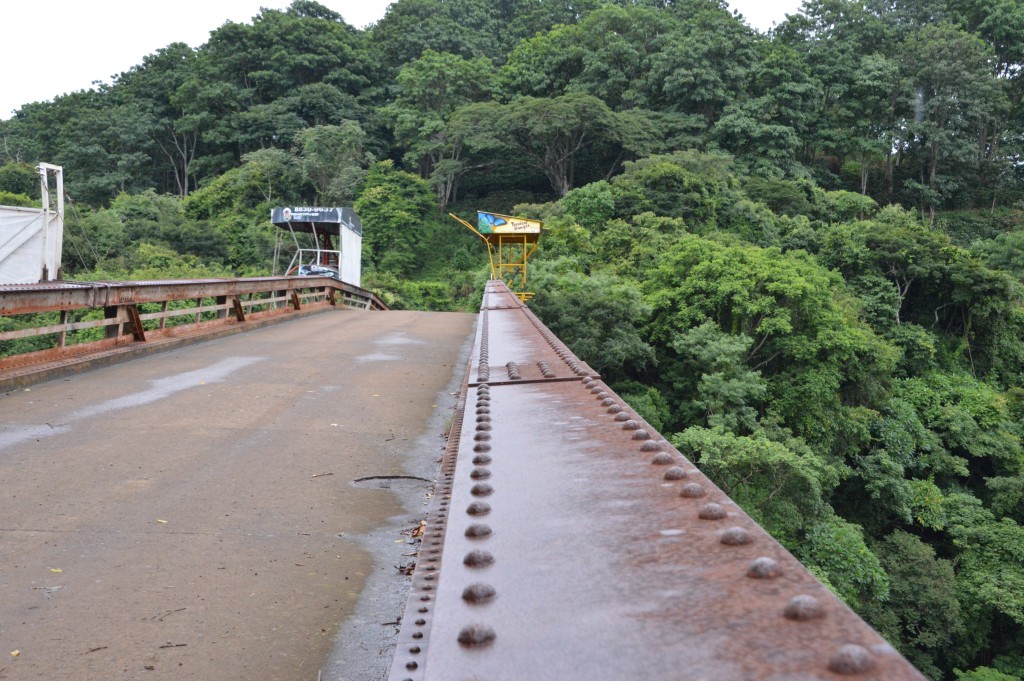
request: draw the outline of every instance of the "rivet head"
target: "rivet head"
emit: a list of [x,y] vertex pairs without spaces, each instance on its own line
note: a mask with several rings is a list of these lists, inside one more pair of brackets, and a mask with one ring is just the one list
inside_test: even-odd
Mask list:
[[862,674],[870,670],[873,665],[873,658],[867,649],[858,645],[848,644],[840,647],[830,659],[828,666],[829,670],[837,674],[848,675]]
[[488,414],[479,414],[476,419],[477,423],[483,423],[491,421],[491,416]]
[[752,541],[748,532],[743,527],[733,527],[726,530],[721,534],[720,541],[723,545],[736,546],[748,544]]
[[487,465],[492,463],[492,457],[488,454],[482,453],[477,455],[473,458],[472,462],[477,465]]
[[614,401],[611,397],[607,397],[602,400],[602,406],[610,406],[616,403]]
[[680,496],[687,498],[700,498],[705,496],[706,492],[703,486],[698,483],[688,483],[681,488],[680,492]]
[[416,661],[410,661],[406,663],[405,668],[409,670],[414,670],[418,668],[418,665]]
[[666,452],[660,452],[652,458],[651,464],[656,465],[669,465],[674,463],[675,459],[670,453]]
[[641,446],[641,451],[646,452],[657,451],[661,450],[662,446],[660,442],[653,440],[646,440]]
[[477,431],[489,431],[493,429],[492,423],[487,422],[479,422],[476,427]]
[[490,553],[486,551],[475,550],[469,553],[464,557],[463,564],[468,567],[475,568],[485,567],[491,565],[495,562],[494,556]]
[[612,404],[607,408],[607,413],[613,414],[617,414],[623,411],[623,409],[620,405],[616,404]]
[[619,411],[615,416],[613,420],[617,422],[624,422],[630,420],[629,414],[623,411]]
[[491,472],[485,468],[475,468],[470,472],[469,476],[475,480],[485,480],[491,476]]
[[481,406],[476,409],[476,414],[481,415],[486,414],[490,415],[490,408],[485,406]]
[[470,491],[473,496],[487,496],[493,493],[493,488],[490,484],[484,483],[474,484]]
[[716,503],[708,503],[701,508],[698,515],[700,519],[707,520],[720,520],[727,517],[727,512],[722,506]]
[[489,432],[479,432],[474,435],[474,440],[479,441],[488,441],[493,438]]
[[458,636],[458,641],[461,645],[469,647],[485,646],[491,644],[496,638],[496,632],[490,627],[483,624],[473,624],[465,627],[461,630]]
[[487,452],[491,450],[491,445],[487,443],[478,443],[473,446],[473,451],[478,452]]
[[638,422],[632,419],[628,419],[623,423],[622,428],[624,430],[636,430],[640,427]]
[[782,573],[781,567],[777,561],[769,557],[759,557],[752,562],[747,572],[747,576],[756,579],[772,579],[780,577]]
[[496,590],[493,586],[483,583],[474,583],[464,589],[462,595],[462,599],[469,603],[476,604],[483,603],[492,600],[496,595]]
[[468,538],[477,539],[489,537],[492,533],[492,530],[489,525],[480,523],[470,524],[465,531],[465,536]]
[[609,398],[609,394],[607,392],[601,391],[596,394],[596,399],[600,400],[604,400]]
[[801,594],[793,597],[787,605],[784,611],[784,616],[788,619],[799,621],[807,621],[824,617],[824,610],[820,602],[815,597],[805,594]]
[[687,471],[681,467],[675,466],[665,471],[664,480],[680,480],[688,477]]
[[633,433],[632,438],[634,440],[650,440],[650,433],[643,429],[638,429]]
[[470,504],[467,509],[467,513],[470,515],[487,515],[491,510],[490,505],[485,502],[479,501],[475,501]]

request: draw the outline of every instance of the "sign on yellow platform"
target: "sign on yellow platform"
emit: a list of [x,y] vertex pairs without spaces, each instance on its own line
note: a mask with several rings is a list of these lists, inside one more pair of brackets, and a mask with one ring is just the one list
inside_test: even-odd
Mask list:
[[478,229],[481,234],[540,234],[542,222],[528,219],[486,212],[478,211]]

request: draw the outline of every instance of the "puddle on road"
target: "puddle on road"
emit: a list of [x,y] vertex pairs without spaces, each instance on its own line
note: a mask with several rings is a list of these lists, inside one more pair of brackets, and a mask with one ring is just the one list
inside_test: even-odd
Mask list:
[[397,332],[382,336],[374,341],[375,344],[380,345],[422,345],[426,344],[426,341],[421,340],[410,337],[403,333]]
[[207,367],[170,376],[166,378],[149,381],[151,388],[95,404],[71,413],[64,418],[65,423],[54,425],[48,424],[16,427],[0,433],[0,450],[30,439],[37,439],[67,432],[70,428],[69,424],[106,413],[149,404],[163,399],[181,391],[207,384],[223,382],[231,373],[262,360],[262,357],[229,357]]
[[375,361],[389,361],[402,359],[400,356],[383,353],[373,353],[369,354],[354,357],[358,361],[368,362]]

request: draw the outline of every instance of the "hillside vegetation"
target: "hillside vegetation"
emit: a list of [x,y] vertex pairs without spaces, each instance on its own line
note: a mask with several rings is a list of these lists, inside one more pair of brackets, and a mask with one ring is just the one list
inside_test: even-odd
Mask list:
[[543,219],[547,226],[531,272],[532,306],[549,326],[767,529],[931,678],[988,681],[1024,680],[1024,167],[1024,2],[1012,0],[813,0],[769,34],[757,33],[715,0],[398,0],[379,23],[361,32],[313,0],[297,0],[285,11],[265,10],[249,23],[225,23],[199,49],[172,43],[104,86],[25,106],[0,127],[0,203],[32,203],[37,160],[63,164],[71,198],[64,261],[68,277],[103,279],[280,274],[268,209],[275,205],[355,205],[365,226],[364,282],[396,308],[474,310],[487,274],[480,241],[443,214],[487,210]]

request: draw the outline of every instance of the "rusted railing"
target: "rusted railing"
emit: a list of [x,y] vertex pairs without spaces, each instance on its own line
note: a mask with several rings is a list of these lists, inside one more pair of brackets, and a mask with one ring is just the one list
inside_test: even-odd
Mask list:
[[151,344],[164,339],[205,333],[229,326],[245,326],[257,321],[324,307],[343,305],[363,309],[386,310],[387,306],[372,292],[328,277],[266,277],[242,279],[115,282],[65,282],[0,287],[0,370],[52,362],[136,344]]

